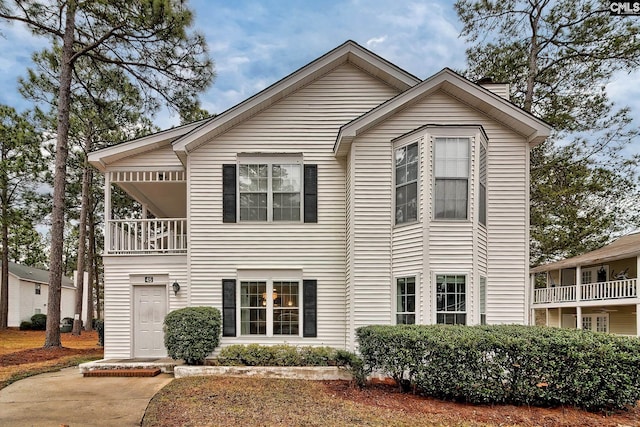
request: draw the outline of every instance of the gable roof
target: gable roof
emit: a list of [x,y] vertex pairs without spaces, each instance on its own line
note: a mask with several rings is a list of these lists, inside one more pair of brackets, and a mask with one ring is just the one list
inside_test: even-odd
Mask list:
[[550,135],[552,127],[548,124],[505,99],[483,87],[470,81],[448,68],[445,68],[439,72],[377,107],[341,127],[334,146],[334,152],[338,155],[345,155],[348,151],[349,146],[354,138],[384,121],[400,110],[439,90],[443,91],[498,121],[526,138],[528,143],[533,146],[539,144]]
[[[22,280],[33,282],[35,283],[48,284],[49,280],[49,271],[26,266],[11,262],[9,262],[8,265],[10,274]],[[74,284],[72,280],[63,276],[62,279],[62,286],[74,288]]]
[[246,119],[264,110],[278,101],[313,81],[342,64],[350,63],[399,90],[404,91],[419,83],[420,79],[354,42],[349,40],[322,56],[242,102],[211,118],[170,129],[90,153],[88,157],[90,163],[104,173],[108,165],[124,158],[172,144],[175,152],[184,164],[188,152],[195,149],[207,140],[226,131]]
[[579,265],[597,264],[640,255],[640,231],[622,237],[603,247],[593,251],[584,254],[532,268],[529,273],[537,273],[575,267]]
[[391,86],[403,92],[419,83],[420,79],[393,64],[361,46],[354,41],[348,40],[343,44],[237,105],[212,118],[206,123],[178,139],[173,143],[174,149],[183,162],[186,157],[187,152],[192,151],[209,139],[226,131],[242,121],[260,112],[335,68],[347,62],[384,81]]
[[139,154],[169,145],[176,139],[184,135],[205,123],[208,119],[205,119],[161,131],[139,138],[121,143],[91,152],[88,157],[89,163],[101,171],[104,172],[109,164],[116,162],[125,158]]

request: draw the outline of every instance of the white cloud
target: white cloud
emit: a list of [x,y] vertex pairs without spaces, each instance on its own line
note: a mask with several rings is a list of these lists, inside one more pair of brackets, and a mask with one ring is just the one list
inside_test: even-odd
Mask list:
[[371,49],[372,48],[379,44],[384,43],[387,39],[387,35],[385,35],[383,36],[369,39],[366,43],[366,46]]

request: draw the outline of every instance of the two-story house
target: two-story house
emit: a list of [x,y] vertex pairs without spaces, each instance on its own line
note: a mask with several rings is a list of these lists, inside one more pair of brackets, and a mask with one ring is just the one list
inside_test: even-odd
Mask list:
[[[171,129],[91,153],[88,160],[105,175],[106,219],[104,264],[105,296],[105,358],[165,356],[161,322],[168,311],[187,306],[215,306],[223,312],[223,345],[239,343],[322,345],[353,349],[355,328],[371,324],[420,323],[424,324],[528,323],[528,251],[529,149],[544,140],[552,129],[545,123],[507,101],[509,86],[496,84],[480,86],[445,68],[424,82],[350,40],[255,95],[213,118]],[[111,187],[120,187],[143,206],[141,219],[112,217]]]

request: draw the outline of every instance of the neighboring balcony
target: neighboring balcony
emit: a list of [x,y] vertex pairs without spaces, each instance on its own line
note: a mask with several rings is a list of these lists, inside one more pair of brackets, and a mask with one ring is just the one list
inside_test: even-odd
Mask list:
[[164,218],[160,219],[142,219],[108,220],[108,234],[109,238],[107,250],[108,254],[129,255],[168,254],[185,254],[187,250],[187,226],[186,218]]
[[591,301],[606,301],[635,298],[638,298],[638,278],[619,280],[595,283],[588,283],[579,285],[561,286],[537,289],[534,290],[533,299],[533,304],[573,303]]

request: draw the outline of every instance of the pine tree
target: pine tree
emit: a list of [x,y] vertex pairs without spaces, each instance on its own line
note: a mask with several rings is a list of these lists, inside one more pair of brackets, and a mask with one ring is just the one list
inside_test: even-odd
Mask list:
[[207,54],[205,41],[201,35],[188,32],[194,18],[183,0],[143,0],[134,2],[121,0],[82,2],[71,0],[66,2],[48,1],[0,1],[0,19],[25,24],[35,35],[48,38],[59,65],[58,91],[56,97],[57,119],[51,240],[49,293],[45,347],[61,346],[59,329],[65,207],[64,203],[67,172],[68,143],[73,83],[80,84],[75,73],[78,62],[85,59],[99,68],[102,63],[118,67],[139,90],[144,97],[146,111],[155,111],[162,101],[179,111],[193,109],[199,92],[207,88],[213,78],[212,63]]
[[617,109],[607,96],[606,85],[616,71],[631,71],[640,65],[640,27],[636,19],[610,16],[607,1],[583,0],[509,0],[499,1],[457,0],[455,8],[464,26],[461,34],[472,44],[467,50],[468,69],[466,73],[471,80],[486,77],[511,84],[511,101],[553,125],[556,131],[546,142],[533,149],[531,156],[531,261],[533,265],[595,249],[616,235],[640,225],[639,211],[629,208],[640,204],[640,193],[637,171],[640,158],[629,149],[639,134],[626,107]]

